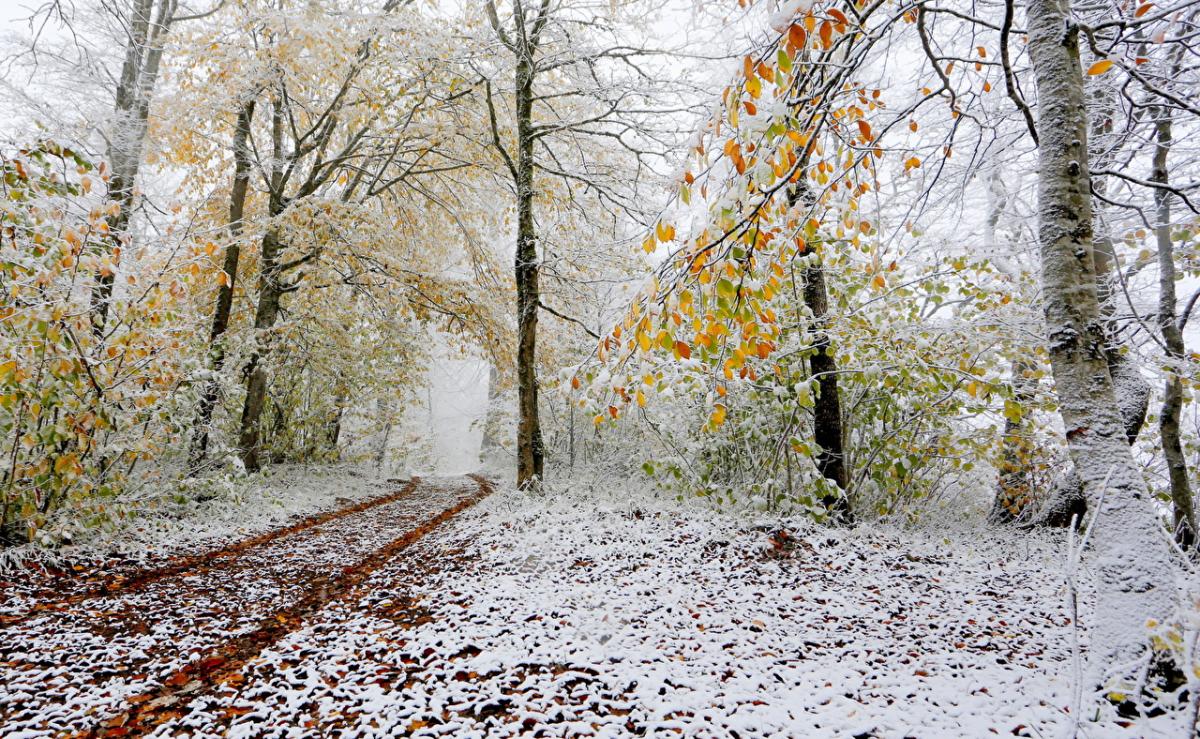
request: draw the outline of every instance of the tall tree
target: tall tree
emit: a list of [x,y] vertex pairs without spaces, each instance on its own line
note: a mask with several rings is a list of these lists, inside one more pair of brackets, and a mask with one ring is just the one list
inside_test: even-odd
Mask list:
[[131,237],[129,227],[135,203],[136,187],[144,153],[150,109],[160,72],[166,37],[174,24],[211,15],[222,3],[216,1],[213,8],[197,13],[181,12],[181,0],[128,0],[120,4],[104,4],[105,9],[117,17],[118,24],[127,34],[123,60],[115,91],[113,122],[102,133],[106,142],[106,158],[111,168],[109,192],[119,209],[109,220],[111,248],[102,265],[92,292],[92,319],[94,332],[101,336],[106,328],[116,269],[122,248],[128,248]]
[[1149,492],[1132,457],[1105,354],[1107,339],[1097,294],[1085,97],[1079,50],[1079,24],[1070,15],[1069,4],[1060,0],[1031,0],[1028,9],[1030,51],[1038,94],[1039,181],[1038,216],[1047,340],[1069,450],[1095,514],[1092,530],[1098,586],[1098,621],[1094,629],[1088,678],[1093,685],[1107,685],[1110,678],[1124,678],[1124,669],[1141,659],[1148,649],[1147,620],[1167,618],[1174,603],[1169,555]]
[[1169,185],[1168,157],[1172,143],[1172,115],[1170,107],[1162,106],[1155,110],[1154,121],[1155,134],[1151,180],[1163,186],[1154,190],[1155,212],[1155,234],[1159,279],[1158,320],[1167,358],[1167,374],[1159,420],[1160,440],[1168,471],[1175,537],[1181,546],[1188,548],[1195,547],[1197,531],[1193,494],[1181,441],[1180,418],[1184,395],[1183,381],[1180,376],[1185,360],[1185,347],[1182,330],[1177,317],[1175,285],[1176,277],[1174,252],[1171,235],[1171,192],[1164,188]]
[[[517,230],[514,266],[517,294],[517,338],[516,373],[518,392],[517,485],[521,487],[536,485],[544,478],[544,447],[538,409],[537,350],[537,328],[540,300],[537,237],[534,215],[534,147],[537,134],[533,125],[534,81],[539,71],[536,62],[541,37],[551,12],[551,0],[543,0],[531,18],[527,18],[523,0],[514,0],[511,25],[507,28],[501,24],[494,1],[489,0],[487,7],[489,21],[500,40],[515,58],[514,75],[514,92],[516,135],[516,154],[515,158],[500,140],[497,128],[493,128],[495,146],[502,156],[514,183],[517,214]],[[489,85],[489,106],[493,106]],[[494,108],[489,107],[495,123]]]
[[209,335],[210,349],[210,370],[213,375],[205,384],[198,402],[189,455],[189,466],[194,469],[203,463],[208,448],[212,418],[219,392],[218,375],[223,368],[226,356],[225,334],[228,330],[239,263],[244,214],[251,172],[250,136],[257,101],[252,98],[242,104],[237,114],[232,145],[234,158],[233,184],[231,188],[229,210],[229,242],[224,251],[222,270],[223,277],[219,287]]
[[[516,381],[518,397],[517,452],[517,483],[521,486],[537,485],[544,477],[545,451],[538,402],[538,318],[541,310],[594,334],[584,322],[548,305],[543,277],[549,251],[536,208],[550,191],[545,181],[554,180],[566,193],[565,198],[580,207],[584,221],[598,214],[610,220],[641,211],[640,219],[646,222],[645,207],[633,193],[645,174],[646,160],[657,157],[668,143],[643,125],[651,112],[669,119],[674,91],[667,79],[651,79],[638,63],[662,53],[630,45],[613,22],[588,3],[514,0],[502,10],[494,0],[484,5],[491,32],[510,60],[499,68],[511,78],[504,80],[488,69],[475,70],[485,79],[486,102],[491,126],[491,146],[499,155],[512,189],[517,220],[514,261],[517,300]],[[626,169],[607,163],[610,158],[595,152],[600,145],[627,155],[633,163]],[[657,82],[658,101],[652,104],[640,85]],[[506,113],[511,119],[511,133],[502,132],[501,117]],[[580,205],[587,194],[596,205],[592,210]],[[629,12],[627,8],[614,3],[609,14]],[[628,70],[624,80],[612,70],[618,65]],[[497,113],[497,102],[507,103],[503,112]]]

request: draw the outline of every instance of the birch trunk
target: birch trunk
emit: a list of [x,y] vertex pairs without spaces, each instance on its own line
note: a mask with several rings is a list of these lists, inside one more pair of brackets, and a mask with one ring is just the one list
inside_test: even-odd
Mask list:
[[1047,340],[1059,404],[1073,461],[1095,515],[1092,522],[1093,566],[1097,583],[1097,622],[1093,624],[1088,679],[1093,686],[1110,686],[1128,676],[1148,654],[1147,620],[1168,617],[1174,600],[1168,547],[1148,490],[1134,462],[1126,436],[1106,358],[1106,335],[1096,289],[1086,115],[1078,41],[1079,31],[1063,0],[1031,0],[1028,7],[1029,45],[1039,98],[1039,233]]

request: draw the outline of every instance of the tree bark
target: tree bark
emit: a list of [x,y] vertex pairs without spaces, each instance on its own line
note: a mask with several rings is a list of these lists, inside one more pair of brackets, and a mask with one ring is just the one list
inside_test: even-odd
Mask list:
[[[517,485],[521,488],[539,486],[544,477],[544,449],[539,417],[536,363],[536,346],[539,303],[539,265],[533,208],[534,190],[534,136],[532,120],[533,88],[533,65],[527,41],[516,66],[517,182],[518,229],[515,262],[518,320],[517,381],[518,386]],[[519,14],[516,22],[523,26],[523,16]]]
[[240,255],[240,243],[250,175],[250,154],[248,142],[256,104],[253,99],[243,105],[238,113],[233,142],[234,164],[234,176],[230,199],[229,216],[230,243],[224,249],[223,270],[227,277],[219,288],[210,333],[210,369],[212,376],[205,385],[199,400],[189,458],[190,468],[195,470],[203,463],[207,450],[212,417],[219,392],[217,377],[223,368],[225,359],[224,337],[229,323]]
[[813,410],[814,440],[820,449],[816,459],[816,465],[822,476],[837,485],[842,494],[825,497],[822,502],[833,520],[849,524],[853,519],[849,498],[849,475],[845,464],[844,439],[837,364],[832,352],[831,341],[826,330],[828,319],[828,297],[823,265],[817,265],[804,270],[804,301],[814,316],[813,335],[814,352],[809,358],[811,373],[817,379],[819,391],[815,397]]
[[261,469],[260,449],[261,433],[260,422],[266,399],[267,373],[263,360],[266,353],[267,333],[273,328],[278,317],[283,290],[281,283],[279,255],[283,247],[274,230],[268,230],[262,241],[262,271],[259,282],[259,295],[254,324],[256,346],[249,360],[247,390],[240,426],[239,443],[243,465],[249,473]]
[[[1154,194],[1156,209],[1156,235],[1159,284],[1158,322],[1166,349],[1168,369],[1159,421],[1161,445],[1168,468],[1175,537],[1181,547],[1190,548],[1195,546],[1197,528],[1192,493],[1180,436],[1180,418],[1184,395],[1183,383],[1178,373],[1184,366],[1185,346],[1181,330],[1176,321],[1175,265],[1170,230],[1170,192],[1156,187]],[[1167,159],[1172,143],[1172,124],[1170,108],[1160,107],[1155,127],[1156,137],[1151,180],[1166,186],[1169,181]]]
[[1088,680],[1093,686],[1109,686],[1113,678],[1121,682],[1130,666],[1148,654],[1147,620],[1169,617],[1173,603],[1169,553],[1153,503],[1130,450],[1105,355],[1107,339],[1096,290],[1086,112],[1078,41],[1079,30],[1062,0],[1031,0],[1028,8],[1029,46],[1039,99],[1039,239],[1048,349],[1069,449],[1092,509],[1099,511],[1092,522],[1093,569],[1097,577],[1097,620],[1092,630]]
[[[845,463],[844,434],[838,380],[838,369],[827,330],[828,318],[828,295],[823,264],[804,269],[803,299],[813,316],[812,332],[814,353],[809,357],[810,370],[818,383],[818,392],[814,400],[813,417],[814,440],[820,449],[815,461],[821,475],[836,485],[842,494],[825,497],[822,502],[832,519],[839,522],[850,523],[854,519],[849,497],[849,472]],[[801,179],[789,187],[787,194],[790,208],[802,203],[807,209],[812,207],[814,198],[806,180]]]
[[[1117,306],[1122,294],[1115,250],[1105,216],[1107,185],[1107,176],[1093,176],[1090,186],[1097,197],[1093,197],[1093,258],[1095,266],[1097,295],[1106,336],[1104,351],[1126,437],[1131,446],[1135,443],[1145,422],[1149,406],[1151,387],[1132,358],[1128,342],[1117,319]],[[1112,168],[1116,148],[1111,141],[1117,105],[1117,91],[1108,79],[1101,77],[1085,82],[1085,96],[1090,96],[1088,107],[1088,134],[1089,154],[1102,170]],[[1087,512],[1087,501],[1079,475],[1067,468],[1055,480],[1050,497],[1035,521],[1036,525],[1064,528],[1082,522]],[[1108,5],[1097,5],[1083,11],[1088,19],[1098,21],[1107,18]]]

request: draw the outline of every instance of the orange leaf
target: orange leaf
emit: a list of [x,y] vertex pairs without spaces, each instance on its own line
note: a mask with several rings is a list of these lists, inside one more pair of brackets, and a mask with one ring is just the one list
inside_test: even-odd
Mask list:
[[1135,17],[1139,18],[1143,16],[1147,13],[1154,7],[1154,3],[1146,3],[1140,6],[1139,6],[1135,13]]
[[1087,73],[1088,75],[1093,76],[1103,74],[1109,70],[1114,64],[1112,60],[1104,59],[1094,63],[1088,68]]
[[868,122],[861,119],[856,122],[860,132],[865,141],[870,141],[872,138],[872,131]]
[[796,49],[802,49],[806,47],[807,41],[807,34],[804,28],[798,24],[795,24],[790,27],[788,34],[789,45]]

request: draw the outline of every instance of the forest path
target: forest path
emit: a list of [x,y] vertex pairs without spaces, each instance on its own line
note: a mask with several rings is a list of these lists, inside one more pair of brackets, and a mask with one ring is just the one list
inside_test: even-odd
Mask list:
[[0,606],[0,733],[6,736],[126,736],[142,734],[170,716],[172,706],[236,675],[241,665],[303,624],[306,618],[328,604],[351,594],[376,569],[434,528],[491,493],[490,483],[478,476],[412,481],[395,493],[330,513],[203,555],[181,559],[166,566],[101,583],[66,597],[23,600],[15,607]]

